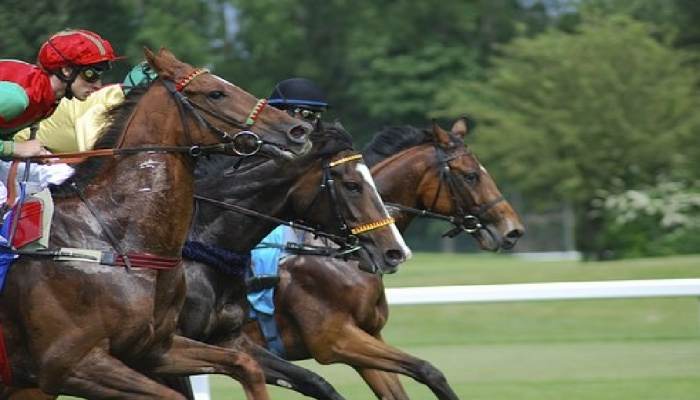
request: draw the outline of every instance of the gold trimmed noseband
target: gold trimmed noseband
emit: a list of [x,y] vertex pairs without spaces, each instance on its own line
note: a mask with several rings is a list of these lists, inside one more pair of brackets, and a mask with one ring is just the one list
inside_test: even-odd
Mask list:
[[351,229],[351,233],[356,235],[365,232],[389,225],[395,222],[394,218],[391,217],[380,221],[374,222]]

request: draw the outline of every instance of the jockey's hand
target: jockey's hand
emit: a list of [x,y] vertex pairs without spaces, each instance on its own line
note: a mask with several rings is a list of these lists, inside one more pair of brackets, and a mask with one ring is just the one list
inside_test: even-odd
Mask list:
[[33,139],[23,142],[14,142],[14,158],[23,158],[46,154],[48,153],[45,149],[42,143],[38,140]]

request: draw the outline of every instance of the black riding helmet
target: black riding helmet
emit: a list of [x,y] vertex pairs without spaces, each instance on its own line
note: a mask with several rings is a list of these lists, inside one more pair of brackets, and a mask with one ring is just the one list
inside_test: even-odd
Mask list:
[[321,112],[326,110],[329,106],[324,91],[314,82],[308,79],[302,78],[291,78],[277,83],[268,100],[269,104],[279,109],[286,110],[292,109],[298,107]]

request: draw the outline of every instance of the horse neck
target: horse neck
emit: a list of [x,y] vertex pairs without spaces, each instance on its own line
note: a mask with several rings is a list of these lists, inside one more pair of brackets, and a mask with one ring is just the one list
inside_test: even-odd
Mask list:
[[[379,192],[384,202],[397,204],[408,207],[416,208],[421,205],[421,188],[427,172],[435,162],[435,156],[431,145],[420,145],[403,151],[391,157],[384,160],[373,167],[371,171]],[[403,212],[392,213],[396,221],[396,226],[401,232],[405,232],[415,217],[414,214]]]
[[[208,177],[197,181],[195,190],[198,195],[215,199],[282,220],[294,218],[291,191],[299,179],[312,169],[312,163],[306,163],[302,160],[296,160],[293,165],[279,165],[272,160],[250,169],[236,173],[235,177]],[[226,249],[233,252],[241,253],[249,251],[274,228],[277,224],[258,217],[245,215],[236,211],[223,211],[221,207],[200,201],[190,239]]]
[[[70,225],[76,223],[76,219],[103,219],[113,232],[125,251],[155,254],[166,256],[179,256],[186,237],[189,220],[192,214],[192,201],[194,190],[194,159],[185,153],[165,152],[161,153],[137,152],[137,153],[117,155],[97,175],[83,191],[83,196],[87,198],[98,216],[93,217],[89,211],[77,216],[74,207],[81,202],[75,198],[58,199],[56,207],[67,209],[67,215],[58,226],[56,237],[59,243],[74,244],[91,248],[95,245],[71,231]],[[169,146],[181,143],[184,139],[180,118],[160,113],[152,113],[138,107],[131,116],[115,146],[119,148],[135,148],[147,146]],[[107,241],[104,232],[94,227],[100,224],[91,222],[84,230],[96,230],[88,233]],[[61,211],[54,214],[61,220]]]

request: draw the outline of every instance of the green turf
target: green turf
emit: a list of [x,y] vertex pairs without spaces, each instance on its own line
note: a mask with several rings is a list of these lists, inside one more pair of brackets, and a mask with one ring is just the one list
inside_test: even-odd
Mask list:
[[[397,347],[429,361],[442,370],[457,393],[463,399],[482,400],[700,400],[700,319],[697,298],[681,298],[657,298],[518,302],[392,307],[389,325],[384,330],[386,340]],[[388,287],[446,285],[679,278],[696,278],[700,270],[700,256],[593,263],[548,261],[525,261],[511,256],[424,254],[416,254],[413,260],[401,266],[398,273],[384,278]],[[347,366],[321,366],[310,360],[300,364],[321,374],[349,399],[374,399],[357,374]],[[213,377],[213,400],[244,400],[237,383],[225,377]],[[435,398],[426,388],[408,379],[402,379],[412,398],[421,400]],[[299,400],[307,398],[282,389],[270,388],[274,399]]]
[[[441,370],[461,398],[472,400],[700,400],[700,317],[697,297],[515,302],[393,307],[388,325],[384,330],[385,339],[397,347],[429,361]],[[524,261],[508,255],[467,255],[416,254],[413,260],[401,266],[398,273],[384,278],[388,287],[444,285],[680,278],[697,278],[700,271],[700,256],[693,256],[596,263],[542,261]],[[320,366],[311,360],[299,363],[321,374],[350,400],[361,400],[374,398],[359,376],[350,367],[338,365]],[[245,400],[237,382],[225,377],[215,376],[211,379],[213,400]],[[413,399],[434,399],[426,388],[408,379],[402,379]],[[273,386],[270,390],[274,399],[299,400],[308,398]]]

